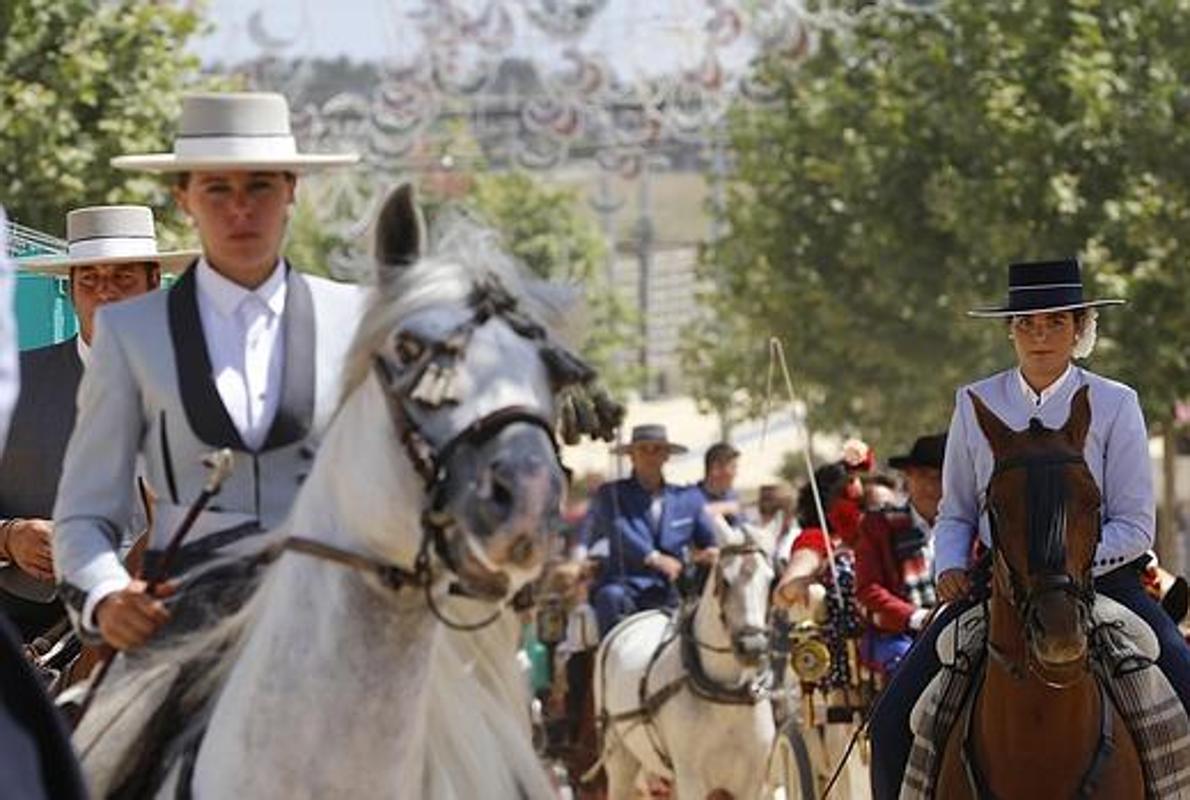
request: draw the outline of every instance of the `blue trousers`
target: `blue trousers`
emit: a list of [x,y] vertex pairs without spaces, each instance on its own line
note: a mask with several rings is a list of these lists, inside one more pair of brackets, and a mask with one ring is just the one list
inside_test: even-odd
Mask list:
[[675,607],[678,600],[677,592],[672,585],[654,585],[641,589],[626,583],[611,582],[599,586],[595,591],[590,601],[596,615],[601,637],[605,636],[615,624],[625,617],[639,611]]
[[[912,707],[940,668],[934,645],[942,629],[972,603],[950,603],[918,638],[873,708],[870,720],[872,755],[870,770],[874,800],[889,800],[898,796],[912,741],[909,720]],[[1164,610],[1146,594],[1140,583],[1138,571],[1130,565],[1095,579],[1096,590],[1127,607],[1148,623],[1160,642],[1161,654],[1157,664],[1169,681],[1190,714],[1190,650],[1175,624]]]
[[865,662],[877,669],[886,676],[891,676],[912,646],[914,641],[913,636],[907,633],[893,633],[879,632],[868,630],[864,635],[861,641],[861,654]]

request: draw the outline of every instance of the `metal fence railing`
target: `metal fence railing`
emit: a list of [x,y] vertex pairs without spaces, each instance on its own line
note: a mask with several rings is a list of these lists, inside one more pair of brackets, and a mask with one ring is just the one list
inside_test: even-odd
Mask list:
[[7,256],[17,259],[35,256],[64,254],[67,250],[67,245],[65,241],[15,222],[9,221],[7,225]]

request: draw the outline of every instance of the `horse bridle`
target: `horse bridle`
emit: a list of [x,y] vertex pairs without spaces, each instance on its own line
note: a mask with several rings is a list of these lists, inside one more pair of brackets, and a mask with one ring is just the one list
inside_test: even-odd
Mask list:
[[[544,327],[518,309],[518,303],[495,275],[486,275],[475,283],[467,302],[473,314],[439,340],[427,343],[396,340],[395,345],[408,360],[398,368],[383,354],[373,355],[373,368],[382,388],[391,419],[409,461],[422,480],[427,501],[421,515],[422,536],[412,569],[348,552],[308,539],[289,537],[280,548],[306,554],[374,574],[387,587],[397,591],[407,586],[422,587],[430,610],[442,622],[455,630],[478,630],[494,622],[501,613],[500,607],[479,622],[461,623],[446,617],[433,596],[432,552],[452,575],[459,575],[459,567],[447,537],[456,522],[446,508],[445,488],[449,483],[449,459],[458,446],[482,446],[511,424],[526,423],[544,431],[562,468],[554,421],[538,409],[523,405],[509,405],[479,417],[441,443],[426,434],[409,407],[415,404],[431,410],[460,402],[456,380],[456,365],[464,358],[473,334],[489,321],[500,318],[518,335],[536,344],[547,371],[559,413],[563,441],[574,442],[584,434],[612,441],[625,411],[613,401],[598,383],[595,370],[562,346],[552,343]],[[456,582],[449,587],[452,594],[468,596],[467,588]]]
[[[1020,617],[1028,644],[1026,654],[1027,668],[1051,688],[1064,688],[1067,684],[1055,683],[1042,674],[1033,654],[1033,644],[1038,624],[1036,616],[1037,603],[1042,596],[1054,592],[1063,592],[1072,596],[1083,613],[1084,619],[1090,621],[1095,594],[1090,569],[1080,582],[1068,572],[1046,572],[1033,580],[1033,585],[1029,586],[1005,556],[998,539],[998,519],[995,505],[990,498],[991,481],[1003,473],[1017,469],[1058,469],[1070,465],[1086,465],[1083,457],[1077,453],[1047,453],[1039,455],[1020,456],[999,461],[994,468],[985,495],[993,553],[1003,565],[1008,577],[1010,593],[1008,601]],[[1023,671],[1018,665],[1010,663],[989,640],[989,651],[1018,679],[1023,677]],[[1101,526],[1097,525],[1097,545],[1101,532]]]
[[721,654],[734,653],[736,640],[746,636],[768,634],[770,629],[766,626],[746,625],[736,631],[732,629],[727,619],[725,607],[722,601],[725,580],[722,574],[722,561],[727,558],[757,555],[767,559],[768,555],[758,544],[727,545],[719,548],[718,557],[715,564],[712,578],[715,582],[715,595],[720,598],[718,613],[723,629],[728,632],[730,643],[725,647],[709,644],[694,637],[691,629],[691,637],[699,649]]

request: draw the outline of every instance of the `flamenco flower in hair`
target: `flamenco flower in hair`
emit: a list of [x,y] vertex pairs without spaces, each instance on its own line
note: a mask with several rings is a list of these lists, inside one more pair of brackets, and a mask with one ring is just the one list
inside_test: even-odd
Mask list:
[[841,460],[849,471],[858,472],[864,472],[872,470],[875,464],[874,450],[859,438],[850,438],[843,443]]

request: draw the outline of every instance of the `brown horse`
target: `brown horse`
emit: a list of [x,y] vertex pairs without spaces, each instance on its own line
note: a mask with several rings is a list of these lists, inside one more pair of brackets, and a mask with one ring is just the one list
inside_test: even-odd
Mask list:
[[994,562],[988,624],[988,653],[982,683],[975,688],[973,702],[950,733],[939,775],[937,795],[944,798],[1111,798],[1115,800],[1144,797],[1144,780],[1137,750],[1122,719],[1089,668],[1088,636],[1094,595],[1091,567],[1099,539],[1100,492],[1081,454],[1092,416],[1085,386],[1073,398],[1070,417],[1061,430],[1046,429],[1035,419],[1026,431],[1012,431],[971,393],[978,422],[994,453],[995,465],[985,498],[991,523]]

